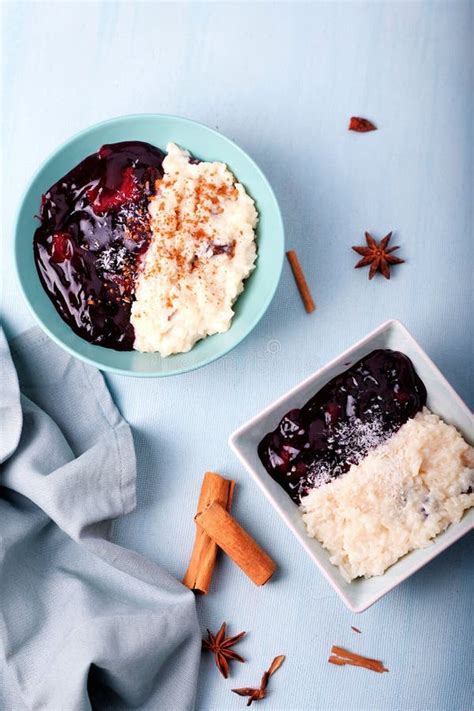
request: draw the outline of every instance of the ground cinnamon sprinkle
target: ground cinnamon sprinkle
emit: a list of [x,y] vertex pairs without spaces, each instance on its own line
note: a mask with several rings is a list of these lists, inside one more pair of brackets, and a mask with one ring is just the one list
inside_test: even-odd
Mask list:
[[[238,192],[233,184],[217,185],[203,178],[199,178],[196,185],[190,190],[186,184],[178,190],[176,176],[165,176],[160,182],[160,187],[164,189],[168,188],[175,189],[176,203],[168,214],[164,214],[166,209],[164,201],[160,202],[159,208],[161,213],[161,232],[163,237],[169,241],[170,247],[167,251],[166,258],[174,262],[176,267],[175,284],[179,282],[186,271],[191,271],[195,268],[194,260],[188,261],[184,255],[181,243],[182,239],[191,237],[199,242],[207,240],[211,241],[215,236],[212,230],[204,230],[202,225],[209,222],[210,215],[223,210],[220,204],[221,199],[231,198]],[[148,265],[148,275],[153,276],[156,272],[154,266]]]
[[331,651],[331,655],[328,659],[329,663],[340,666],[349,665],[361,667],[380,673],[386,672],[390,671],[383,665],[381,661],[373,659],[356,654],[337,646],[332,646]]

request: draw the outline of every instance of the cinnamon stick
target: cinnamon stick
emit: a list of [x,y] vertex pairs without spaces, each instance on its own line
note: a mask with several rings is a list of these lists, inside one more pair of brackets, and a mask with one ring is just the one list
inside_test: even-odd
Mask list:
[[[182,582],[190,589],[203,594],[208,594],[217,555],[217,545],[201,527],[197,526],[195,540],[190,561]],[[235,486],[235,481],[227,479],[214,472],[205,472],[197,507],[198,514],[208,507],[212,503],[217,502],[222,505],[225,509],[230,510]]]
[[264,585],[271,577],[276,569],[276,565],[254,540],[237,522],[220,503],[215,502],[195,516],[195,521],[209,536],[241,569],[256,585]]
[[307,283],[302,270],[299,260],[295,251],[291,250],[286,253],[286,254],[292,270],[295,280],[298,289],[307,313],[313,312],[316,308]]

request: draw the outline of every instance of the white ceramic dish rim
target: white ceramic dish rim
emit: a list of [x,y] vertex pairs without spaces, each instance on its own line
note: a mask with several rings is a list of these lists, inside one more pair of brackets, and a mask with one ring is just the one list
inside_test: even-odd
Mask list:
[[[462,520],[457,525],[459,530],[435,547],[431,546],[421,549],[425,555],[413,568],[401,575],[383,589],[372,595],[368,595],[366,600],[360,604],[355,604],[345,592],[330,576],[315,556],[310,544],[315,542],[307,536],[302,536],[241,451],[238,442],[239,438],[255,426],[261,419],[277,410],[281,405],[314,380],[323,376],[335,366],[341,365],[359,349],[364,347],[386,331],[394,327],[410,340],[414,348],[418,350],[420,356],[428,362],[437,378],[444,386],[454,401],[468,419],[472,419],[472,413],[444,376],[404,325],[398,319],[389,319],[322,367],[297,384],[237,429],[229,436],[229,445],[238,458],[291,531],[344,603],[352,612],[361,613],[412,575],[473,528],[466,519],[467,515],[474,512],[466,512]],[[408,558],[418,551],[413,551],[403,558]]]

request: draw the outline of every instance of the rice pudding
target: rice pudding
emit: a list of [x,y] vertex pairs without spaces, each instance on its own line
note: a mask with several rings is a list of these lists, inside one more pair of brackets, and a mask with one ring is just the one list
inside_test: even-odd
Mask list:
[[303,518],[309,535],[318,539],[329,552],[331,562],[338,566],[346,580],[383,574],[386,569],[409,551],[429,545],[432,539],[452,524],[460,520],[465,510],[474,506],[474,451],[455,429],[425,408],[383,444],[378,446],[343,476],[327,485],[314,489],[300,501]]
[[255,233],[257,214],[253,201],[225,164],[218,162],[193,162],[188,152],[170,143],[163,164],[164,176],[157,183],[155,195],[150,200],[149,209],[151,217],[151,241],[139,269],[130,319],[135,331],[134,348],[141,351],[158,351],[162,356],[189,351],[197,341],[207,336],[229,330],[234,313],[233,305],[243,289],[244,281],[253,269],[256,256]]
[[425,546],[450,525],[460,520],[465,510],[474,506],[474,451],[456,430],[426,408],[426,390],[409,359],[404,354],[386,349],[374,351],[329,382],[300,409],[291,410],[284,416],[275,430],[265,435],[258,447],[259,456],[267,471],[288,493],[299,507],[309,536],[317,539],[329,552],[331,562],[338,567],[346,580],[383,574],[386,569],[411,550]]
[[164,356],[189,350],[200,338],[229,329],[234,314],[233,306],[255,264],[256,254],[255,230],[258,218],[253,200],[223,163],[199,161],[174,144],[169,144],[167,153],[147,143],[135,140],[102,146],[98,152],[87,157],[53,185],[43,196],[38,216],[41,223],[34,235],[34,257],[41,282],[59,314],[78,335],[96,345],[121,350],[158,351]]

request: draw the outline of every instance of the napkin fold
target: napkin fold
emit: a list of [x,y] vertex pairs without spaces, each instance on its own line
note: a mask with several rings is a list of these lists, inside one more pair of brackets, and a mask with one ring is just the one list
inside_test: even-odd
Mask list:
[[11,355],[4,334],[0,331],[0,500],[0,708],[57,711],[85,711],[91,709],[191,709],[194,703],[201,644],[193,594],[151,561],[110,541],[113,519],[135,509],[136,470],[132,434],[113,403],[100,372],[67,355],[36,328],[12,341]]

